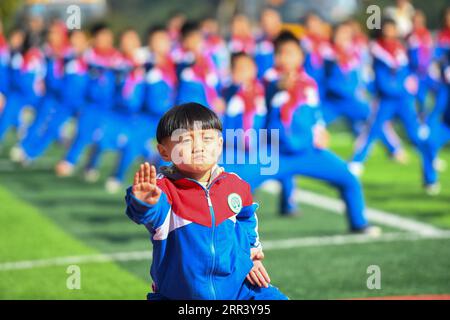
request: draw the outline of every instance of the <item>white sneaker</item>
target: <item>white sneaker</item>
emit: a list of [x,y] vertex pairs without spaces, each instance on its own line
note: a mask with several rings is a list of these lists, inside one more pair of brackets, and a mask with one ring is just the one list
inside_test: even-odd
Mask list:
[[108,178],[105,184],[105,188],[107,192],[111,194],[115,194],[120,191],[122,187],[122,184],[118,179],[111,177],[109,178]]
[[24,162],[26,158],[26,155],[24,151],[21,147],[17,146],[15,146],[10,150],[10,154],[9,154],[11,162],[19,163]]
[[364,164],[363,164],[360,162],[350,162],[348,165],[348,169],[349,169],[351,173],[357,177],[359,177],[363,174],[364,170]]
[[85,181],[90,183],[94,183],[98,181],[100,175],[98,171],[99,170],[93,169],[87,169],[89,170],[85,171],[84,176]]
[[372,226],[368,226],[362,229],[356,230],[352,230],[353,233],[366,235],[371,237],[376,238],[380,237],[382,234],[382,230],[380,227],[371,225]]
[[425,187],[425,191],[427,195],[431,196],[435,196],[439,195],[441,191],[441,186],[438,182],[433,184],[427,185]]

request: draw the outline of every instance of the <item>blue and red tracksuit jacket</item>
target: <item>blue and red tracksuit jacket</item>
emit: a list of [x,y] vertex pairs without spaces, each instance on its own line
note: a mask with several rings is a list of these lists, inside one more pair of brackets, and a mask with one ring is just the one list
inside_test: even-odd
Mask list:
[[374,58],[373,67],[375,75],[375,84],[376,92],[380,99],[384,99],[390,101],[397,99],[403,99],[413,96],[414,94],[405,84],[406,79],[414,74],[411,69],[406,51],[399,43],[389,51],[381,39],[373,43],[371,50]]
[[153,289],[158,293],[169,299],[236,299],[253,264],[250,258],[251,247],[260,247],[255,211],[259,205],[253,203],[249,184],[232,173],[223,172],[218,166],[213,172],[210,184],[206,187],[194,180],[184,177],[178,173],[174,167],[164,167],[157,179],[157,185],[162,191],[158,204],[148,205],[133,196],[131,186],[127,191],[126,200],[127,206],[126,213],[136,224],[142,224],[150,231],[153,248],[153,259],[151,269],[151,275],[154,282]]
[[66,57],[63,82],[63,88],[72,88],[69,90],[62,90],[61,92],[63,105],[73,111],[79,111],[86,103],[86,95],[89,79],[88,70],[88,66],[85,55],[83,54],[76,55],[75,53],[71,53]]
[[346,100],[350,99],[351,100],[356,98],[362,86],[359,74],[361,66],[361,62],[356,51],[352,49],[348,50],[341,48],[335,46],[333,52],[324,62],[325,74],[326,75],[324,83],[326,86],[326,99],[332,101],[344,99]]
[[175,103],[178,81],[176,73],[176,66],[170,57],[166,57],[166,62],[162,65],[156,65],[152,56],[150,56],[144,65],[146,74],[145,75],[145,89],[144,110],[156,123],[162,117],[164,113],[172,107]]
[[178,86],[178,93],[176,103],[179,104],[190,102],[196,102],[214,109],[214,103],[217,98],[220,87],[218,73],[211,58],[205,55],[195,56],[192,52],[188,52],[181,49],[173,54],[176,65],[177,74],[179,79]]
[[8,91],[9,87],[9,72],[10,54],[8,46],[4,37],[0,32],[0,93],[6,95]]
[[256,44],[254,48],[254,59],[258,69],[258,78],[261,79],[264,77],[265,72],[274,66],[274,45],[272,40],[265,35],[260,35],[256,40]]
[[308,75],[304,69],[298,70],[298,81],[288,90],[281,90],[278,85],[281,73],[275,69],[269,69],[266,73],[265,77],[266,89],[266,100],[269,107],[267,126],[268,130],[279,129],[279,140],[280,152],[288,154],[304,152],[314,147],[313,140],[313,131],[316,126],[323,126],[324,124],[319,106],[319,96],[317,84],[313,78]]
[[[245,132],[253,128],[258,134],[260,129],[264,129],[266,126],[267,106],[266,108],[264,85],[258,79],[254,79],[252,83],[245,86],[241,84],[233,83],[222,90],[222,95],[226,102],[226,109],[223,120],[223,126],[225,134],[229,128],[235,133],[235,129],[241,129]],[[255,135],[255,141],[250,141],[252,140],[251,136],[245,136],[245,140],[239,142],[237,136],[233,135],[234,141],[233,146],[236,147],[240,144],[242,144],[247,148],[253,143],[257,142],[258,139]],[[230,143],[227,140],[227,133],[224,137],[224,142]]]
[[85,55],[88,68],[88,82],[86,92],[87,103],[95,105],[99,111],[110,110],[114,104],[114,100],[116,87],[116,71],[121,61],[121,54],[113,48],[106,52],[102,52],[95,48],[88,50]]

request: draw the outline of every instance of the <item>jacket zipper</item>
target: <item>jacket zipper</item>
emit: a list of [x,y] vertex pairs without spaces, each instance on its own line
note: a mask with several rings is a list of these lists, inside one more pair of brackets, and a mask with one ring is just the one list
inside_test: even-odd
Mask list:
[[214,183],[221,179],[222,178],[217,178],[211,182],[207,188],[206,188],[201,184],[197,181],[193,179],[187,179],[196,183],[204,190],[206,194],[207,202],[209,208],[212,221],[212,225],[211,246],[211,252],[213,260],[213,261],[209,277],[210,279],[210,284],[211,288],[212,296],[215,301],[216,297],[216,292],[213,281],[213,275],[215,267],[215,256],[216,252],[214,243],[215,229],[215,216],[213,207],[209,192],[210,189]]
[[206,190],[206,195],[210,212],[212,221],[212,228],[211,245],[212,261],[212,265],[210,273],[210,282],[212,291],[213,299],[216,300],[216,294],[214,285],[213,280],[213,275],[215,267],[215,247],[214,243],[215,229],[215,218],[214,211],[209,193],[209,188],[204,190]]

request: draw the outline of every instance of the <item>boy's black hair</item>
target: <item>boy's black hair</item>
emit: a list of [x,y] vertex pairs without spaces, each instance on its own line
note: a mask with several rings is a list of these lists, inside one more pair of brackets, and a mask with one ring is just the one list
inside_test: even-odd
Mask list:
[[[156,134],[157,142],[161,144],[165,138],[170,137],[174,131],[179,129],[190,130],[200,129],[204,130],[211,129],[215,129],[222,132],[222,123],[216,114],[210,109],[198,103],[192,102],[182,104],[174,107],[169,110],[163,115],[158,124]],[[201,128],[193,127],[197,122],[201,123]]]
[[167,30],[165,26],[163,25],[153,25],[148,28],[146,34],[146,39],[148,39],[156,33],[159,32],[167,32]]
[[242,52],[237,52],[232,54],[230,60],[231,68],[234,68],[236,62],[239,58],[244,57],[249,59],[253,61],[254,61],[252,56],[251,56],[245,52],[241,51]]
[[290,42],[294,43],[298,46],[300,50],[302,50],[299,39],[290,31],[282,31],[274,40],[274,47],[275,53],[277,53],[282,45]]
[[89,31],[90,31],[91,36],[95,36],[99,33],[104,30],[110,30],[110,28],[108,24],[104,22],[98,22],[93,25],[92,26]]
[[191,34],[195,32],[200,32],[200,28],[198,23],[195,21],[186,21],[181,28],[180,33],[181,39],[184,39]]

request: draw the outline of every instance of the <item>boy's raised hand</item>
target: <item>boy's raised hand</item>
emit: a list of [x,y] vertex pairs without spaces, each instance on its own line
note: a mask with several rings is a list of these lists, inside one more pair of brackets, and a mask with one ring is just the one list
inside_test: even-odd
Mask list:
[[135,173],[133,186],[132,187],[132,192],[135,197],[144,202],[150,205],[156,204],[159,200],[161,194],[161,190],[157,187],[156,180],[156,168],[152,165],[151,167],[148,162],[144,162],[146,163],[140,165],[140,169]]

